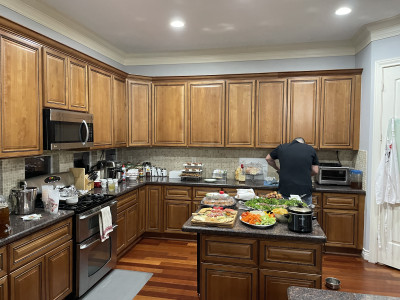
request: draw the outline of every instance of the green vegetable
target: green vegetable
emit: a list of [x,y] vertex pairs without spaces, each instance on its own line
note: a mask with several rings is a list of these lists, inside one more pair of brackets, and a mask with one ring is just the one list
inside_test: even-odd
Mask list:
[[293,199],[291,200],[286,199],[266,198],[259,198],[257,199],[253,199],[246,202],[246,206],[257,210],[270,211],[274,208],[279,206],[281,207],[296,206],[301,203],[303,207],[307,207],[307,205],[301,201]]
[[272,225],[276,223],[276,219],[274,217],[267,215],[263,215],[265,216],[261,216],[261,222],[257,222],[256,225]]

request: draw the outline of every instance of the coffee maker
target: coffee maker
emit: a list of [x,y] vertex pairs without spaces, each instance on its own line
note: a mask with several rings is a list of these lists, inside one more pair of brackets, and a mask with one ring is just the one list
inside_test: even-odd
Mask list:
[[108,178],[117,179],[120,181],[122,180],[122,166],[121,162],[111,161],[107,161],[106,166],[106,173]]

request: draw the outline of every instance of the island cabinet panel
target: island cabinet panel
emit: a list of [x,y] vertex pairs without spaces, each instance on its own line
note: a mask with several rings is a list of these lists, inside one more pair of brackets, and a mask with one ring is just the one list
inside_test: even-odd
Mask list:
[[358,212],[353,210],[327,209],[323,209],[323,228],[325,233],[327,237],[326,246],[333,246],[340,247],[357,248],[358,226]]
[[152,144],[158,146],[186,146],[187,144],[186,134],[187,122],[187,82],[159,82],[157,83],[153,83],[152,102]]
[[165,214],[164,219],[164,232],[176,233],[189,234],[181,231],[181,227],[182,229],[183,224],[188,220],[191,215],[192,210],[190,201],[174,200],[170,200],[164,199],[164,210]]
[[7,275],[8,266],[7,253],[7,249],[4,245],[4,247],[0,248],[0,277]]
[[140,236],[145,232],[146,228],[146,189],[145,187],[141,187],[138,191],[138,236]]
[[0,157],[11,157],[20,156],[37,155],[42,153],[42,98],[41,47],[36,43],[8,34],[0,32],[1,36],[0,40],[1,72],[1,137],[0,144],[1,150]]
[[146,231],[153,232],[163,232],[163,214],[162,191],[162,186],[146,186],[147,195],[146,210]]
[[222,299],[241,300],[254,300],[258,299],[258,293],[257,289],[258,283],[258,268],[250,268],[226,265],[201,263],[201,281],[207,283],[202,285],[200,291],[201,295],[200,299],[205,300],[218,300]]
[[320,81],[319,77],[300,77],[298,78],[292,78],[288,79],[288,102],[287,125],[287,139],[288,143],[297,137],[303,137],[306,143],[314,147],[319,147],[319,127],[320,97]]
[[70,58],[68,59],[69,67],[69,103],[69,109],[72,110],[87,112],[89,108],[88,79],[88,68],[87,63],[76,59]]
[[4,276],[0,278],[0,300],[7,300],[9,299],[8,292],[8,276]]
[[151,82],[144,82],[134,81],[128,80],[128,86],[129,118],[128,142],[129,146],[149,146],[151,143]]
[[313,288],[321,288],[321,275],[315,274],[306,274],[294,272],[281,271],[277,270],[261,269],[259,276],[259,299],[266,300],[288,300],[287,289],[291,286],[295,286]]
[[321,110],[321,115],[320,148],[330,148],[353,149],[353,144],[354,122],[356,89],[355,84],[355,76],[330,76],[326,77],[322,77]]
[[287,79],[265,79],[257,81],[257,85],[255,130],[256,134],[255,143],[256,147],[261,148],[274,148],[280,144],[285,142],[286,136],[286,116],[287,94]]
[[89,100],[90,106],[89,112],[93,114],[94,145],[93,149],[112,147],[113,143],[113,116],[112,93],[112,78],[111,74],[95,67],[89,67]]
[[213,81],[211,82],[189,82],[189,116],[188,145],[193,146],[224,147],[225,104],[225,81]]
[[113,108],[113,147],[122,147],[127,145],[128,106],[127,104],[125,79],[113,76],[113,96],[112,100]]
[[226,112],[225,144],[226,147],[254,147],[254,143],[255,105],[255,80],[245,81],[228,80],[226,83],[226,102],[225,106]]

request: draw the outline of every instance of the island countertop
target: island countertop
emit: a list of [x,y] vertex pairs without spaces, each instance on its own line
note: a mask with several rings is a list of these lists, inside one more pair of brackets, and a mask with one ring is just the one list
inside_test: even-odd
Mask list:
[[400,300],[400,298],[396,297],[381,296],[375,295],[363,294],[343,292],[337,291],[325,290],[310,288],[298,287],[292,286],[288,288],[288,300],[396,300]]

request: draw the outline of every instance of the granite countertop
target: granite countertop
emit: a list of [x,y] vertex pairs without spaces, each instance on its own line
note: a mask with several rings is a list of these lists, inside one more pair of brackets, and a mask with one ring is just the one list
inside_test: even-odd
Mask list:
[[396,297],[380,296],[354,293],[342,292],[330,290],[315,289],[313,288],[295,287],[293,286],[288,288],[288,300],[389,300],[393,299],[399,300],[400,298]]
[[33,212],[36,214],[40,214],[42,215],[41,219],[37,220],[24,221],[21,218],[22,215],[10,215],[10,221],[11,231],[8,237],[0,239],[0,246],[2,246],[10,243],[49,226],[59,222],[65,219],[74,215],[74,211],[60,210],[58,214],[54,215],[48,213],[43,210],[38,208]]
[[186,221],[182,228],[183,231],[188,232],[194,232],[208,234],[217,234],[229,236],[237,236],[259,238],[279,239],[286,240],[301,241],[323,243],[326,241],[326,237],[322,229],[316,220],[313,221],[313,231],[310,233],[300,233],[289,231],[287,223],[276,223],[273,227],[266,229],[256,229],[242,223],[239,218],[243,211],[239,210],[237,219],[233,227],[234,228],[225,228],[213,226],[207,226],[191,225],[192,216]]

